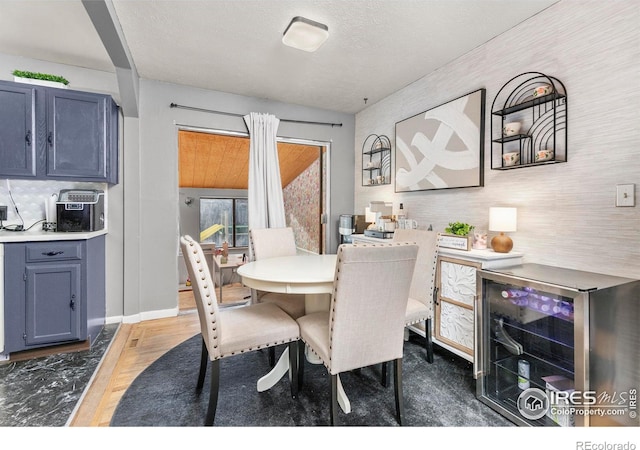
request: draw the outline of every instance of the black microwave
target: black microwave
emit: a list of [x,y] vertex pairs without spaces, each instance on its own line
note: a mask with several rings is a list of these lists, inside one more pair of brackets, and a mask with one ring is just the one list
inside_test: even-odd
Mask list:
[[56,205],[57,217],[56,230],[60,232],[83,232],[96,231],[104,229],[105,222],[104,209],[104,191],[100,190],[89,190],[67,189],[60,191]]

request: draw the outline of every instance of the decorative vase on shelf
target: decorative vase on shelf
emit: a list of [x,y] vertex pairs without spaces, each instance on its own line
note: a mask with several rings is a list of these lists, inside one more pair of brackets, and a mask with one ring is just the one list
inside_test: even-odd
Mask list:
[[474,229],[473,232],[473,240],[472,247],[473,249],[482,250],[487,249],[487,238],[488,234],[487,231]]
[[228,243],[225,241],[223,244],[223,246],[221,256],[221,262],[222,264],[226,264],[228,261]]

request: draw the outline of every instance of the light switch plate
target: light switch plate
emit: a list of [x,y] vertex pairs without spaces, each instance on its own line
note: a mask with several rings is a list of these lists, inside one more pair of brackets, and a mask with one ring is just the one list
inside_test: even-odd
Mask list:
[[621,184],[616,186],[616,207],[631,207],[635,206],[635,184]]

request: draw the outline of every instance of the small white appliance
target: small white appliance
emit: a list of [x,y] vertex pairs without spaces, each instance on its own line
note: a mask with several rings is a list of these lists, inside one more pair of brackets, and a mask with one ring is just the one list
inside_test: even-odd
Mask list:
[[344,214],[339,216],[339,234],[344,236],[348,236],[355,233],[355,219],[353,215]]

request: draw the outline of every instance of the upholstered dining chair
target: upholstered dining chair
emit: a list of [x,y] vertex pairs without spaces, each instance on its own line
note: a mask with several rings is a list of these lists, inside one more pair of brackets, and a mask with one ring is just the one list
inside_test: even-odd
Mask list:
[[402,364],[406,305],[409,297],[409,288],[418,250],[417,244],[395,244],[363,245],[343,244],[338,249],[337,260],[330,311],[315,312],[296,319],[300,327],[301,339],[322,362],[327,368],[331,382],[330,423],[336,425],[338,412],[337,393],[338,374],[345,372],[389,361],[394,361],[394,374],[396,417],[399,424],[403,423],[404,407],[402,389]]
[[429,363],[433,363],[433,349],[431,329],[431,323],[433,316],[433,299],[435,287],[435,276],[437,264],[439,233],[435,231],[412,229],[399,229],[394,232],[393,241],[414,243],[418,245],[419,249],[411,283],[405,318],[405,325],[409,326],[420,322],[424,322],[426,358]]
[[189,236],[185,235],[180,238],[181,247],[193,288],[200,323],[202,338],[202,348],[197,390],[202,390],[209,360],[212,366],[210,396],[204,425],[212,426],[215,419],[219,390],[220,359],[260,349],[288,343],[289,347],[290,363],[291,396],[296,399],[298,391],[297,360],[297,342],[299,338],[299,328],[296,321],[274,304],[264,303],[229,309],[219,309],[216,297],[214,284],[201,246]]
[[[435,276],[437,264],[439,233],[431,230],[405,229],[397,229],[394,233],[393,242],[416,243],[419,247],[414,271],[411,283],[405,318],[405,326],[410,326],[422,322],[425,330],[425,341],[426,359],[429,363],[433,363],[433,348],[431,326],[433,315],[433,299],[435,287]],[[384,363],[382,369],[381,384],[388,386],[387,371],[388,363]]]
[[[291,227],[278,228],[251,229],[249,233],[251,247],[254,260],[261,260],[271,258],[286,256],[295,256],[297,252],[293,230]],[[277,305],[294,319],[301,317],[305,312],[304,295],[298,294],[290,294],[266,292],[256,292],[256,297],[257,303],[272,303]],[[273,366],[275,362],[275,348],[270,348],[268,356],[270,365]]]

